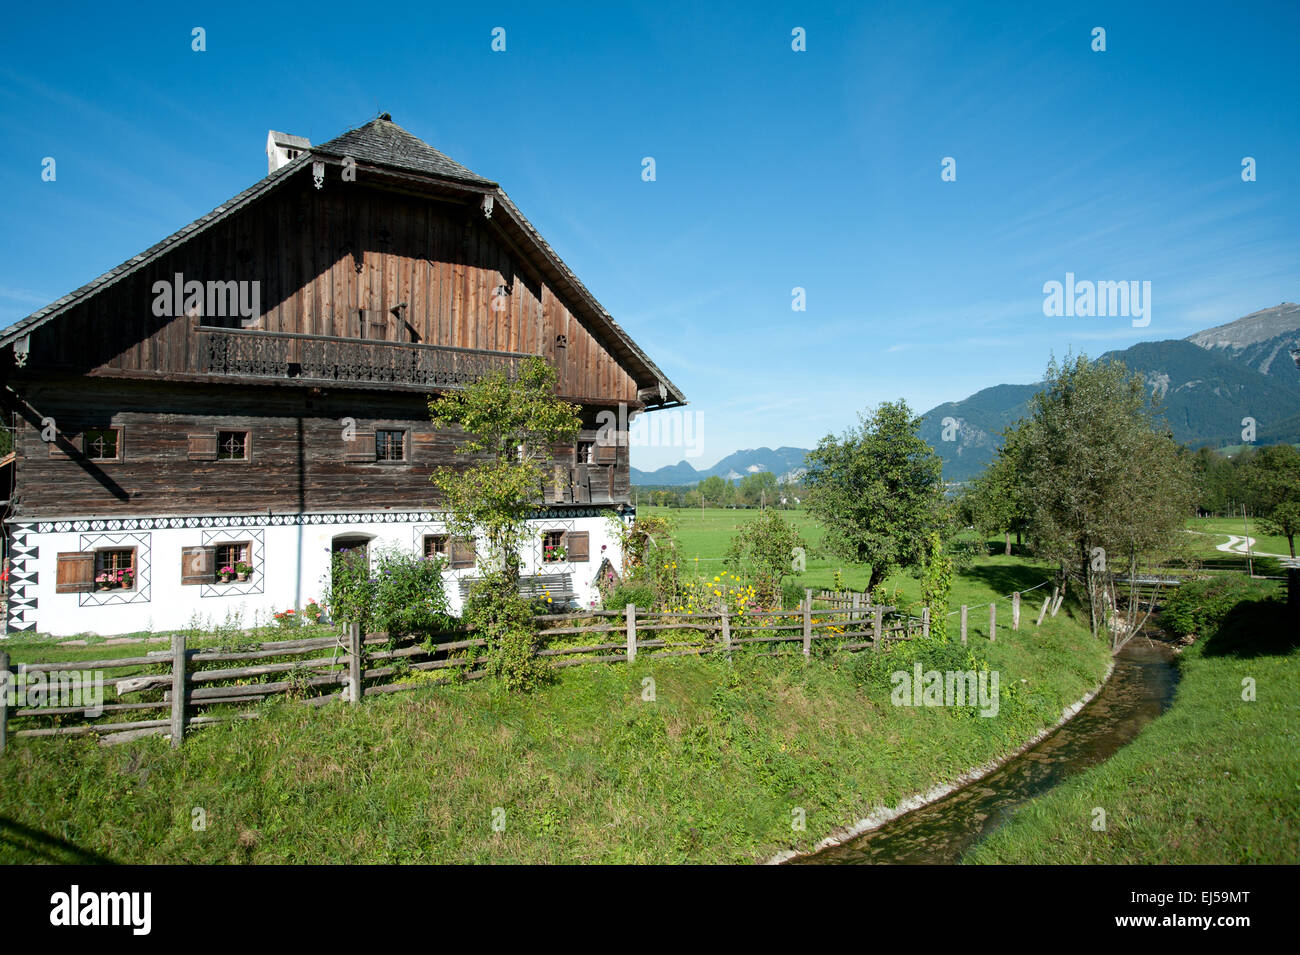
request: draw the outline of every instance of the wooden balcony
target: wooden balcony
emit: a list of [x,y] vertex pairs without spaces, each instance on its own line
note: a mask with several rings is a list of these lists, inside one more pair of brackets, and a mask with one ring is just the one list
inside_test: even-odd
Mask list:
[[572,503],[581,504],[626,503],[630,501],[629,491],[625,481],[619,481],[617,469],[612,465],[580,465],[573,467],[555,462],[542,489],[544,502],[550,504]]
[[361,388],[374,386],[424,392],[461,387],[494,372],[504,371],[511,380],[518,376],[522,360],[530,356],[524,354],[375,340],[199,326],[197,348],[191,358],[194,373],[225,378],[271,380],[308,384]]

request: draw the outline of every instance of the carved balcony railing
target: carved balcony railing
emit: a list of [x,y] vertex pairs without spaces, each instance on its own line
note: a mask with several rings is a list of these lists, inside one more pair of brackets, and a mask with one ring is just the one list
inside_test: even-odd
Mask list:
[[223,377],[291,380],[306,383],[353,387],[376,385],[415,390],[443,389],[460,387],[501,370],[512,380],[519,376],[521,362],[529,356],[520,353],[483,351],[472,349],[290,333],[200,327],[195,372]]

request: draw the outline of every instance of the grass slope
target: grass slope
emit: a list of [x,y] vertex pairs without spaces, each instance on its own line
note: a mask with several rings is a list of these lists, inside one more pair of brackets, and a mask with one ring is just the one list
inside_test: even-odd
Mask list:
[[[969,855],[966,861],[980,863],[1222,864],[1227,863],[1296,864],[1300,857],[1300,664],[1294,620],[1287,621],[1279,600],[1240,605],[1215,635],[1196,643],[1181,654],[1182,678],[1173,707],[1113,758],[1028,805]],[[1094,806],[1106,809],[1106,831],[1091,829]],[[1251,703],[1242,699],[1244,679],[1255,680],[1257,699]]]
[[[975,635],[969,648],[901,643],[884,655],[760,658],[737,652],[734,666],[718,658],[640,658],[634,666],[598,665],[564,670],[555,682],[527,698],[503,694],[483,683],[426,688],[318,709],[289,703],[265,707],[262,720],[195,730],[178,753],[156,738],[108,748],[87,740],[15,740],[0,764],[0,862],[49,861],[188,862],[740,862],[764,859],[784,848],[806,848],[879,805],[890,805],[1014,749],[1097,684],[1109,653],[1065,610],[1036,630],[1030,617],[1014,635],[1004,624],[994,645]],[[1001,710],[995,718],[980,718],[972,708],[910,708],[891,705],[888,673],[910,668],[914,657],[935,668],[989,666],[1001,674]],[[997,557],[957,578],[959,599],[985,604],[1015,582],[1042,579],[1042,567]],[[58,649],[60,656],[103,655],[101,647]],[[806,812],[807,831],[792,831],[794,810]],[[493,809],[504,810],[504,831],[493,831]],[[654,680],[655,700],[642,699],[645,678]],[[204,810],[206,830],[194,830],[195,809]]]

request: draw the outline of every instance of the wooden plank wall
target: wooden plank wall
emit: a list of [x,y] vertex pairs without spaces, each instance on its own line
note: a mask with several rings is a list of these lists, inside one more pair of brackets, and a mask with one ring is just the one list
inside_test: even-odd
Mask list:
[[[562,395],[611,402],[636,402],[637,383],[569,307],[497,239],[478,209],[332,180],[318,192],[304,176],[300,184],[290,183],[183,246],[137,276],[121,281],[33,336],[30,368],[52,365],[82,371],[185,372],[199,369],[191,322],[152,315],[154,281],[182,272],[187,280],[261,282],[262,329],[346,337],[360,336],[359,308],[385,311],[405,301],[404,316],[420,343],[544,355],[558,367]],[[389,340],[410,341],[410,333],[391,318]],[[500,285],[509,290],[494,310],[494,290]],[[239,324],[208,317],[204,324]]]
[[[305,389],[278,387],[232,389],[100,378],[53,381],[32,388],[26,398],[37,413],[22,415],[15,437],[18,497],[13,516],[27,518],[95,514],[224,513],[266,510],[413,509],[436,506],[437,495],[429,477],[437,465],[463,466],[468,459],[457,454],[459,435],[433,427],[422,396],[392,392],[384,394],[335,391],[313,396]],[[86,428],[123,427],[123,461],[89,462],[77,454],[52,455],[40,435],[40,417],[54,418],[60,434],[77,435]],[[388,427],[409,429],[408,463],[347,462],[342,419],[354,418],[358,432]],[[252,455],[249,462],[190,461],[188,435],[219,429],[250,430]],[[615,465],[615,486],[627,500],[629,471],[628,448],[620,448]],[[557,448],[553,461],[569,465],[572,448]],[[595,427],[595,408],[583,412],[587,428]]]

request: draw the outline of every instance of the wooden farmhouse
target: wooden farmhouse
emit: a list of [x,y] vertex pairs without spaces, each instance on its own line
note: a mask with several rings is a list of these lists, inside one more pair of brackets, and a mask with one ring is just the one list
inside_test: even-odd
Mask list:
[[[459,463],[456,434],[430,424],[428,397],[539,354],[557,369],[560,396],[581,405],[585,428],[574,445],[554,448],[524,557],[526,583],[583,605],[596,598],[597,568],[621,563],[608,517],[630,518],[628,446],[595,441],[601,411],[630,414],[684,404],[684,396],[610,316],[501,189],[410,134],[385,115],[320,146],[272,131],[268,139],[269,175],[213,211],[83,287],[0,332],[0,379],[14,446],[0,470],[7,499],[3,522],[8,569],[7,630],[62,634],[175,628],[240,612],[246,625],[327,593],[332,551],[393,545],[447,557],[448,597],[459,608],[466,577],[475,574],[475,542],[450,539],[429,477],[435,466]],[[242,564],[249,569],[225,582],[221,570]]]

